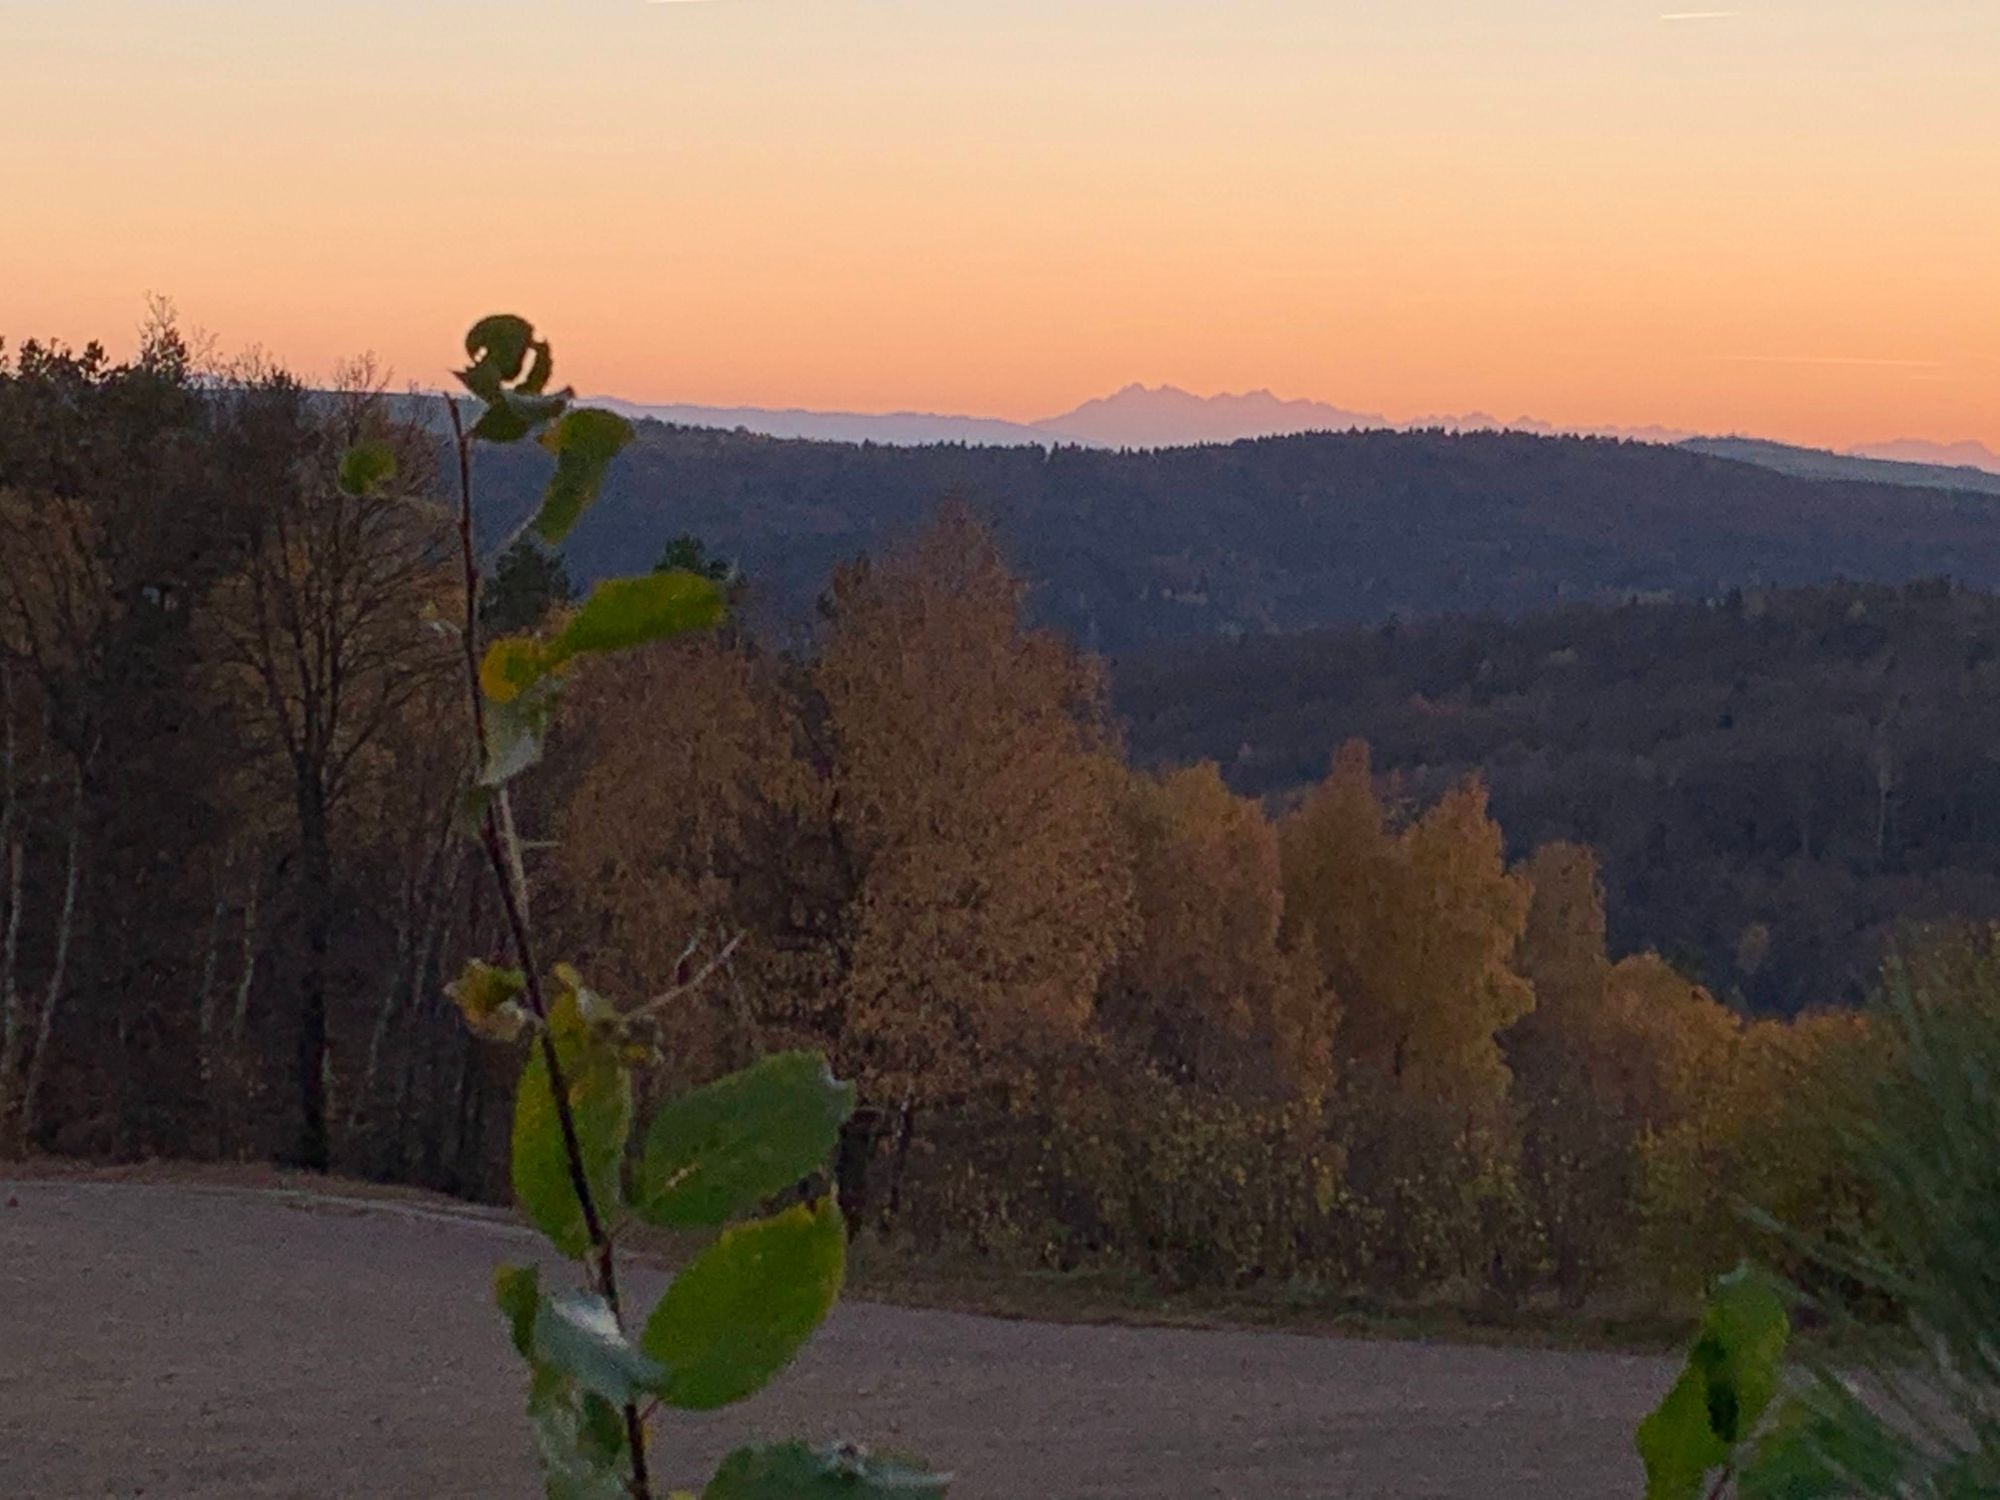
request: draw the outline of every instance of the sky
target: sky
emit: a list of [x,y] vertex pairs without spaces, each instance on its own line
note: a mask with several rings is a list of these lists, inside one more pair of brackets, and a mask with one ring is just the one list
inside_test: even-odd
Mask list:
[[1396,418],[1475,410],[1578,424],[1653,424],[1839,446],[1909,435],[2000,444],[2000,0],[1423,0],[115,0],[0,0],[0,333],[129,346],[150,292],[232,349],[255,345],[311,375],[370,350],[405,380],[438,383],[477,315],[518,310],[554,339],[560,374],[583,390],[650,401],[1045,417],[1134,381],[1315,398]]

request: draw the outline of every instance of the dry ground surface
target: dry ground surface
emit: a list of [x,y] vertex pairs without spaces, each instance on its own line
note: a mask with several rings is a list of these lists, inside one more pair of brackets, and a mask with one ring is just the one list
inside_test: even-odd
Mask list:
[[[487,1293],[492,1263],[533,1254],[532,1241],[502,1217],[404,1193],[343,1197],[196,1183],[54,1177],[0,1181],[0,1496],[15,1500],[146,1495],[181,1500],[480,1500],[537,1494],[520,1414],[524,1386]],[[850,1302],[772,1390],[724,1417],[666,1422],[659,1452],[671,1482],[692,1485],[736,1441],[766,1436],[854,1437],[916,1451],[958,1474],[957,1500],[1135,1500],[1426,1497],[1447,1500],[1597,1500],[1639,1492],[1629,1432],[1672,1375],[1669,1361],[1647,1357],[1190,1329],[1059,1326]],[[635,1292],[649,1298],[664,1276],[638,1267]]]

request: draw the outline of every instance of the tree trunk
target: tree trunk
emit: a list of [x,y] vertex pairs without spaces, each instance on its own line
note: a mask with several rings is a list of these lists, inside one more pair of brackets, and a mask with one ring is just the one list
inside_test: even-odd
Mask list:
[[254,985],[257,955],[256,946],[259,904],[260,872],[254,863],[243,913],[240,946],[240,965],[231,1017],[230,1034],[231,1047],[239,1056],[246,1039],[249,1003]]
[[[398,916],[395,966],[372,1026],[365,1062],[348,1115],[348,1132],[356,1135],[369,1121],[378,1087],[383,1053],[398,1018],[415,1008],[432,962],[432,951],[443,920],[444,894],[449,884],[446,875],[454,844],[447,842],[433,849],[417,870],[414,887],[406,886]],[[443,838],[451,840],[451,831],[447,828]]]
[[0,739],[0,855],[7,861],[4,938],[0,938],[0,1147],[8,1140],[23,1038],[18,981],[19,936],[22,920],[24,845],[14,828],[19,817],[17,736],[11,668],[0,663],[0,714],[4,714],[4,739]]
[[202,1096],[205,1101],[214,1098],[216,990],[220,974],[224,922],[227,912],[227,873],[234,860],[225,860],[224,870],[215,880],[215,894],[203,959],[197,1006],[198,1075]]
[[18,1141],[23,1148],[32,1143],[38,1119],[39,1102],[51,1046],[55,1015],[63,995],[74,928],[80,876],[85,769],[80,763],[74,772],[71,807],[65,857],[64,891],[59,911],[52,961],[22,1097],[18,1125]]
[[10,1138],[10,1125],[14,1112],[24,1036],[18,981],[18,958],[24,888],[24,844],[17,837],[7,843],[7,918],[0,946],[0,1147]]
[[282,1158],[284,1164],[313,1172],[326,1172],[330,1161],[326,1098],[328,968],[333,920],[332,863],[323,795],[318,787],[305,788],[300,799],[301,868],[304,890],[305,953],[292,1080],[297,1102],[296,1135]]
[[865,1106],[857,1111],[841,1126],[835,1160],[836,1195],[845,1215],[849,1237],[856,1235],[866,1220],[869,1204],[870,1168],[880,1130],[879,1111]]
[[907,1092],[898,1111],[895,1145],[891,1161],[887,1195],[881,1219],[881,1227],[885,1237],[899,1215],[901,1206],[901,1194],[915,1129],[916,1107],[911,1096]]

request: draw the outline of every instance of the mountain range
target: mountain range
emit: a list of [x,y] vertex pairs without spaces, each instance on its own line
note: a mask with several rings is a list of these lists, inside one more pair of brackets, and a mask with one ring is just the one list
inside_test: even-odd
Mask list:
[[[1604,437],[1654,443],[1689,443],[1706,451],[1809,477],[1864,479],[1975,489],[1987,488],[1969,474],[2000,475],[2000,454],[1976,441],[1946,443],[1907,438],[1862,445],[1838,453],[1739,437],[1714,437],[1658,425],[1630,427],[1555,424],[1528,416],[1503,419],[1482,411],[1424,416],[1403,422],[1314,400],[1281,398],[1268,390],[1201,396],[1171,385],[1132,384],[1058,415],[1028,423],[976,416],[917,412],[871,413],[644,403],[601,397],[592,400],[633,418],[658,420],[673,425],[745,431],[771,437],[908,446],[958,442],[970,446],[1078,446],[1114,449],[1157,449],[1315,432],[1374,430],[1508,431],[1544,436]],[[1867,466],[1841,469],[1836,461],[1850,459],[1936,470],[1928,476]]]

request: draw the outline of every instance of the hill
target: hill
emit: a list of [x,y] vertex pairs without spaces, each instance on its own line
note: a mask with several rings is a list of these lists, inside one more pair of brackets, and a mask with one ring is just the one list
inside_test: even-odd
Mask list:
[[1038,427],[982,417],[921,412],[860,413],[750,407],[727,408],[685,404],[642,404],[611,397],[592,397],[586,403],[615,410],[633,420],[789,438],[848,443],[870,443],[917,446],[945,443],[1046,447],[1057,439]]
[[[1808,583],[1839,577],[1888,583],[1947,573],[1982,587],[2000,586],[2000,506],[1975,493],[1865,483],[1813,481],[1695,452],[1651,444],[1501,433],[1330,433],[1145,452],[949,445],[893,447],[798,441],[648,423],[568,547],[571,573],[582,580],[647,564],[671,536],[690,531],[743,568],[769,613],[804,619],[835,564],[915,530],[947,494],[966,499],[996,526],[1029,580],[1035,615],[1104,650],[1457,612],[1514,615],[1567,603],[1660,595],[1711,598],[1734,588]],[[543,455],[527,449],[481,454],[489,536],[522,520],[547,469]]]
[[[1739,460],[1808,479],[1848,480],[1956,490],[2000,496],[2000,474],[1972,463],[1950,464],[1873,456],[1862,452],[1843,454],[1748,438],[1696,438],[1683,441],[1682,447],[1717,457]],[[1888,445],[1904,452],[1922,451],[1922,445]],[[1961,445],[1970,451],[1979,445]]]
[[1851,584],[1732,596],[1722,602],[1566,608],[1518,620],[1455,618],[1377,630],[1328,631],[1139,654],[1116,664],[1116,697],[1136,759],[1154,763],[1216,759],[1237,789],[1280,799],[1320,777],[1340,742],[1362,736],[1414,797],[1426,799],[1474,770],[1490,781],[1494,809],[1518,855],[1555,838],[1586,841],[1603,857],[1615,949],[1658,948],[1758,1010],[1781,1012],[1860,998],[1898,921],[2000,914],[2000,598],[1935,583],[1892,588]]

